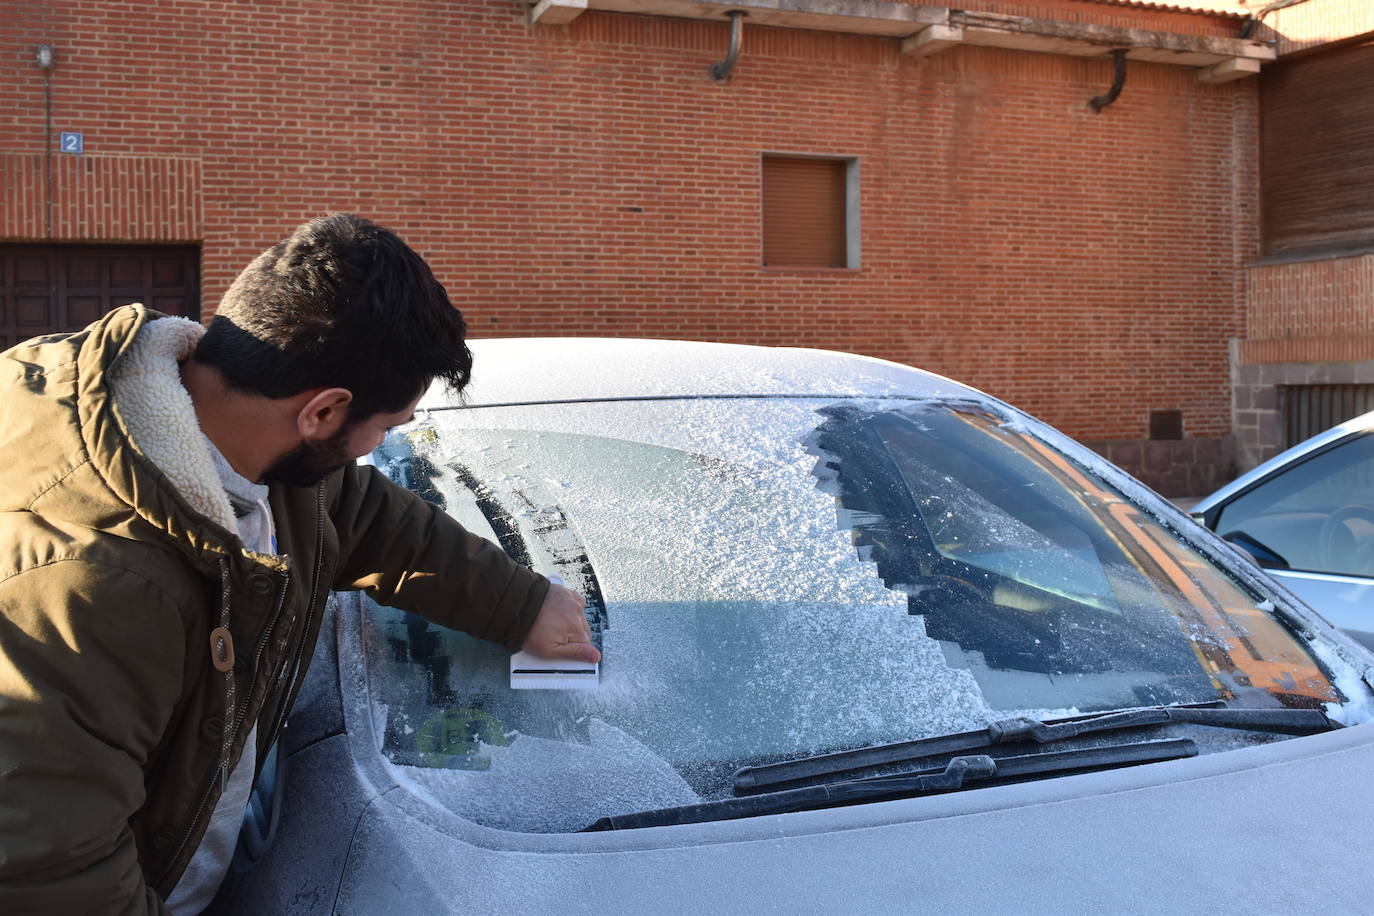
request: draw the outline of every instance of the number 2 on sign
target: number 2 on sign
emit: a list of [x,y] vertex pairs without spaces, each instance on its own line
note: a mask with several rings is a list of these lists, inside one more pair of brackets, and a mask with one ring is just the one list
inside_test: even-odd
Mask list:
[[60,138],[60,148],[63,152],[79,154],[83,152],[83,134],[78,132],[62,132]]

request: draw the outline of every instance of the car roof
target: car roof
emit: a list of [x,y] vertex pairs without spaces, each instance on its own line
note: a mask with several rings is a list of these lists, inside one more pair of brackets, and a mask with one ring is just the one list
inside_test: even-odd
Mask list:
[[1309,438],[1265,462],[1198,502],[1190,511],[1195,514],[1205,513],[1221,502],[1252,486],[1262,479],[1311,453],[1348,436],[1374,429],[1374,411],[1351,419]]
[[[923,398],[979,396],[975,390],[932,373],[880,359],[835,351],[673,340],[606,338],[525,338],[470,340],[474,356],[473,378],[461,401],[468,406],[586,400],[677,397],[766,396],[879,397],[896,395]],[[455,399],[437,386],[420,402],[423,408],[455,403]]]

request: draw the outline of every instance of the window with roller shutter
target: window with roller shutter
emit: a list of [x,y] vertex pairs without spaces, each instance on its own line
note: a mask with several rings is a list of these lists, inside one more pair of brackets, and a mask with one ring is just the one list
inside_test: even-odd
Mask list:
[[848,159],[764,154],[762,158],[762,262],[765,267],[841,268],[858,268],[857,225],[857,161]]

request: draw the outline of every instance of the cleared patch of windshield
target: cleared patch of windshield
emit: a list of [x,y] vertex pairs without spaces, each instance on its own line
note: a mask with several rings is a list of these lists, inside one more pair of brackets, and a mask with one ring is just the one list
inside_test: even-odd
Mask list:
[[730,773],[742,765],[973,728],[1010,715],[1043,716],[1134,705],[1252,695],[1262,702],[1304,705],[1338,698],[1317,667],[1254,601],[1177,539],[1048,449],[982,410],[959,405],[867,404],[774,399],[550,405],[437,413],[384,447],[377,462],[392,475],[522,561],[584,593],[604,656],[599,688],[585,691],[513,691],[503,650],[400,612],[372,607],[365,632],[366,662],[382,749],[400,777],[420,793],[480,824],[526,831],[576,830],[606,813],[678,805],[728,794]]
[[925,619],[927,635],[942,642],[951,661],[976,671],[985,695],[997,705],[1040,702],[1070,694],[1079,708],[1197,702],[1249,696],[1260,705],[1315,706],[1338,698],[1324,673],[1282,626],[1256,607],[1256,601],[1152,519],[1060,456],[978,406],[923,405],[894,409],[849,404],[829,407],[811,442],[827,458],[825,478],[852,526],[859,549],[876,563],[886,585],[909,594],[909,612]]

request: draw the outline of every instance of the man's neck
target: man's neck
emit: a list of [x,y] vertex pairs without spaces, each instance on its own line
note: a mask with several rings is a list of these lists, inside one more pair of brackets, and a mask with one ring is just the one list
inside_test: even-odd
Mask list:
[[238,474],[253,482],[261,481],[263,474],[284,447],[277,442],[281,420],[270,399],[245,394],[230,387],[218,369],[189,357],[180,364],[181,381],[190,396],[201,429]]

